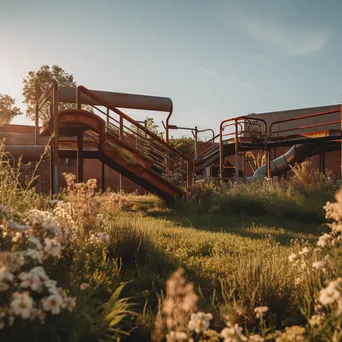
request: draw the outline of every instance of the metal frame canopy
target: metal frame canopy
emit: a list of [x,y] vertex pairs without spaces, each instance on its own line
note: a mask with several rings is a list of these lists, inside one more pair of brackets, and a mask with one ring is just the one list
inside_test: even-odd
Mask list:
[[[173,107],[172,100],[166,97],[161,97],[142,95],[123,93],[112,92],[95,90],[90,90],[95,94],[99,96],[107,102],[117,107],[122,108],[136,109],[168,112],[172,111]],[[59,87],[59,101],[66,103],[76,103],[76,88],[72,87]],[[82,104],[95,105],[101,105],[93,99],[89,97],[82,93],[81,102]]]

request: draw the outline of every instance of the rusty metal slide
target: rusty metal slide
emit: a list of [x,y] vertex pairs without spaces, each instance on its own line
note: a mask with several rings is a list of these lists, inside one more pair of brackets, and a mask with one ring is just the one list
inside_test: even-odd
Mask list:
[[[149,191],[158,195],[167,200],[172,200],[183,197],[189,191],[192,181],[193,165],[192,161],[170,145],[157,135],[117,108],[113,103],[116,103],[123,107],[155,110],[172,109],[172,103],[170,99],[153,97],[95,91],[89,90],[82,86],[78,86],[74,94],[68,89],[59,88],[55,82],[37,104],[37,110],[52,98],[52,108],[49,121],[39,129],[36,114],[36,131],[39,131],[39,135],[50,135],[55,132],[51,145],[53,160],[51,169],[56,175],[58,168],[58,159],[60,155],[77,157],[77,175],[78,181],[83,181],[83,158],[97,158],[110,167]],[[67,150],[62,151],[63,139],[69,139],[69,137],[77,137],[76,145]],[[75,103],[77,108],[60,110],[58,106],[59,102]],[[52,179],[56,180],[53,191],[54,193],[58,192],[58,179],[52,173]],[[93,140],[92,146],[85,147],[85,138]]]
[[[300,163],[304,161],[307,157],[311,156],[313,151],[316,149],[317,145],[315,144],[298,144],[293,146],[285,153],[279,157],[271,161],[271,176],[276,176],[281,174],[291,169],[291,167],[296,163]],[[257,179],[262,179],[267,177],[267,165],[265,164],[254,171],[252,178]]]

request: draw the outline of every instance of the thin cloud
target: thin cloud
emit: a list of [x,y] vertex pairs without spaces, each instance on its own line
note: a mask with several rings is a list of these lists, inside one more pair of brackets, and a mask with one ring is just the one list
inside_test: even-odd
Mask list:
[[269,23],[245,15],[240,17],[239,26],[241,31],[245,34],[257,40],[269,43],[286,54],[297,56],[307,56],[322,50],[328,43],[330,39],[331,33],[325,30],[310,29],[294,29],[290,27],[283,27],[279,24]]
[[230,81],[244,87],[254,91],[268,95],[273,95],[268,92],[260,88],[255,87],[246,83],[240,81],[234,78],[220,74],[216,72],[212,71],[202,67],[199,67],[200,70],[205,73],[209,75],[222,78]]

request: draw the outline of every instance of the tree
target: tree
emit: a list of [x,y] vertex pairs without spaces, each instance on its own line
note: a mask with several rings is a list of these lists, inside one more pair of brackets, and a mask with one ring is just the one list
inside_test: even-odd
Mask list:
[[15,98],[14,100],[11,96],[4,94],[0,94],[0,125],[8,124],[15,116],[21,114],[21,113],[19,108],[15,106]]
[[169,140],[169,144],[173,147],[179,151],[183,154],[189,157],[194,157],[195,141],[193,138],[182,136],[184,137],[178,138],[173,138],[173,137]]
[[[35,113],[34,106],[36,102],[37,98],[39,98],[48,87],[51,83],[54,78],[57,81],[58,85],[64,87],[75,87],[76,85],[72,74],[66,73],[60,66],[56,65],[52,65],[51,67],[47,65],[42,65],[38,71],[30,71],[26,77],[23,81],[24,86],[23,89],[23,95],[25,99],[23,102],[27,105],[26,116],[32,120],[35,118]],[[49,116],[48,107],[45,107],[40,113],[40,119],[44,122],[49,121]],[[68,107],[65,105],[61,105],[60,110]]]

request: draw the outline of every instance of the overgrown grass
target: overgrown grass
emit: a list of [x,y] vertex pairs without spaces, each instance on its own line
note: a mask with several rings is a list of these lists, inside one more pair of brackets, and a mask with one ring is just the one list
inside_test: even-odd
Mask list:
[[215,183],[208,183],[201,181],[196,184],[192,191],[191,200],[179,204],[179,209],[181,213],[201,215],[209,213],[234,216],[238,215],[245,216],[263,216],[272,217],[286,221],[294,221],[306,223],[314,223],[318,224],[325,221],[325,216],[323,205],[328,201],[333,200],[333,195],[340,185],[329,176],[325,176],[316,171],[310,169],[310,163],[306,163],[293,167],[294,175],[289,181],[280,180],[266,181],[257,181],[252,183],[235,185],[230,183],[226,184]]
[[[267,324],[274,329],[284,329],[287,325],[304,324],[308,320],[303,310],[303,288],[298,287],[294,281],[298,274],[290,265],[289,255],[315,243],[323,228],[319,224],[324,221],[323,204],[333,197],[336,184],[322,176],[314,187],[315,178],[306,177],[307,181],[297,184],[298,176],[290,182],[261,182],[228,187],[202,183],[195,188],[192,198],[188,203],[182,203],[175,209],[166,208],[159,199],[153,196],[140,196],[106,193],[98,195],[95,191],[95,183],[74,184],[72,176],[68,176],[68,190],[60,197],[63,201],[54,207],[28,187],[19,187],[18,173],[4,159],[0,190],[1,204],[12,207],[15,214],[7,217],[3,208],[1,212],[5,220],[24,220],[29,209],[47,209],[62,230],[64,246],[58,259],[44,263],[47,271],[69,295],[76,296],[79,300],[72,318],[62,316],[54,321],[54,316],[49,322],[54,335],[52,340],[91,341],[100,339],[123,338],[127,332],[126,340],[150,341],[154,327],[155,317],[163,299],[167,278],[181,266],[195,284],[195,291],[200,296],[199,309],[215,316],[211,326],[218,330],[225,326],[224,317],[230,314],[232,307],[241,314],[235,320],[250,330],[258,329],[254,308],[260,306],[268,306]],[[0,231],[0,244],[8,254],[18,248],[15,232],[11,235],[10,224],[5,223]],[[305,301],[317,290],[317,279],[309,274],[310,291],[305,292]],[[117,290],[126,298],[131,298],[135,305],[133,314],[128,299],[120,301]],[[83,283],[90,287],[82,294],[79,289]],[[45,229],[43,225],[37,234],[42,234]],[[12,341],[6,336],[5,341]]]

